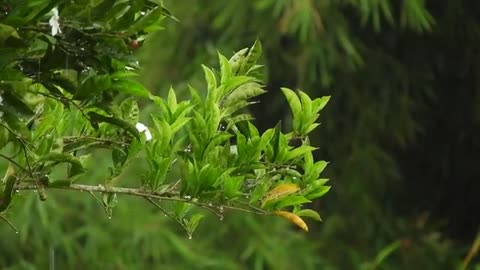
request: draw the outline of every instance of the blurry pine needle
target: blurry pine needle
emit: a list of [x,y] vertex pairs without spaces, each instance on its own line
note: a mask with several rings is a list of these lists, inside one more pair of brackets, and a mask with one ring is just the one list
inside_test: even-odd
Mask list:
[[18,233],[18,231],[14,224],[7,219],[4,215],[0,214],[0,218],[5,222],[17,233]]
[[401,240],[397,240],[390,244],[380,250],[376,256],[373,261],[364,264],[361,268],[361,269],[368,270],[373,270],[378,269],[379,266],[395,251],[399,248],[401,247]]
[[478,231],[475,239],[468,253],[464,259],[462,265],[463,266],[459,269],[463,270],[467,269],[468,266],[472,260],[478,253],[480,249],[480,228],[479,231]]

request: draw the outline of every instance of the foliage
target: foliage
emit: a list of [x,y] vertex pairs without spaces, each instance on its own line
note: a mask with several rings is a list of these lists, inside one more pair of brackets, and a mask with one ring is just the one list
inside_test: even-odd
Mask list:
[[[453,269],[466,253],[479,224],[475,214],[479,206],[476,194],[480,172],[474,161],[478,158],[478,91],[477,82],[478,65],[474,65],[477,53],[480,6],[469,1],[321,1],[235,1],[216,1],[199,2],[185,1],[171,1],[173,11],[182,23],[171,23],[163,35],[157,35],[145,44],[145,63],[149,68],[143,72],[149,85],[161,90],[166,82],[155,78],[167,75],[180,91],[185,87],[181,80],[190,75],[192,83],[199,80],[192,66],[207,62],[216,52],[214,48],[226,51],[258,36],[263,41],[268,93],[260,97],[268,106],[251,106],[260,130],[268,127],[272,120],[282,116],[285,122],[292,121],[280,87],[286,85],[292,88],[308,89],[311,96],[332,95],[332,99],[322,115],[326,120],[320,132],[311,135],[310,139],[320,145],[319,155],[333,161],[324,174],[335,180],[335,186],[325,204],[316,204],[329,216],[318,230],[320,243],[315,255],[321,259],[317,269],[356,269],[361,265],[370,265],[385,247],[399,240],[403,244],[384,260],[379,269]],[[162,47],[163,54],[149,53],[157,47]]]
[[[164,17],[176,18],[157,1],[94,1],[79,3],[45,0],[30,2],[6,2],[1,20],[2,62],[1,71],[2,157],[9,162],[3,182],[1,202],[1,212],[8,211],[17,190],[37,190],[40,200],[47,200],[47,189],[87,191],[99,201],[110,219],[114,207],[118,202],[117,195],[124,194],[142,197],[180,225],[191,236],[204,215],[193,206],[206,209],[223,219],[224,209],[234,209],[261,214],[278,213],[303,229],[309,230],[300,216],[320,218],[316,211],[301,209],[304,204],[322,196],[330,189],[319,176],[327,164],[323,161],[314,162],[308,134],[318,126],[317,119],[328,98],[311,100],[305,93],[284,89],[291,106],[295,121],[292,132],[284,132],[281,124],[262,133],[257,130],[245,108],[254,103],[252,99],[264,93],[261,81],[253,76],[262,50],[260,42],[255,42],[252,47],[240,50],[229,59],[218,53],[219,71],[203,66],[206,84],[205,95],[191,86],[189,99],[178,100],[174,89],[170,89],[166,100],[153,94],[134,79],[138,63],[132,55],[138,41],[147,38],[149,33],[161,29],[159,23]],[[86,184],[80,180],[95,163],[94,154],[105,148],[110,156],[108,174],[102,182]],[[121,179],[127,167],[136,163],[149,164],[132,188],[121,187]],[[151,114],[152,130],[140,122],[140,112],[137,98],[153,102],[156,111]],[[290,192],[277,192],[279,188],[289,187]]]

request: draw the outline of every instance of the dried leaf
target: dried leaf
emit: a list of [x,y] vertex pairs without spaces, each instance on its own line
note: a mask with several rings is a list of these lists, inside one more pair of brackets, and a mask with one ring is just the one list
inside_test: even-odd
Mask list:
[[306,223],[298,216],[290,212],[284,211],[274,211],[273,213],[278,216],[282,217],[288,220],[292,223],[296,225],[305,231],[308,232],[308,227]]
[[292,183],[288,183],[286,184],[281,184],[276,187],[266,194],[262,202],[262,207],[265,206],[268,202],[293,193],[297,192],[301,188],[296,184]]

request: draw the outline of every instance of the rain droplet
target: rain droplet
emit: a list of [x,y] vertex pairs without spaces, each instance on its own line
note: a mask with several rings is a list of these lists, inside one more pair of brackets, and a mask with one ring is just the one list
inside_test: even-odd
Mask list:
[[191,199],[191,196],[187,196],[189,195],[183,197],[186,199],[189,200]]
[[191,234],[190,236],[189,234],[188,239],[191,240],[192,238]]
[[15,235],[16,233],[18,236],[19,232],[20,231],[15,231]]
[[142,17],[143,16],[146,14],[143,10],[141,13]]
[[221,222],[222,220],[223,222],[224,217],[222,214],[219,218]]
[[224,210],[223,206],[221,206],[220,205],[219,210],[222,214],[224,211]]
[[18,190],[16,190],[16,193],[19,194],[21,192]]
[[35,190],[32,192],[36,193],[39,191]]
[[112,216],[108,216],[108,219],[111,220],[112,218]]

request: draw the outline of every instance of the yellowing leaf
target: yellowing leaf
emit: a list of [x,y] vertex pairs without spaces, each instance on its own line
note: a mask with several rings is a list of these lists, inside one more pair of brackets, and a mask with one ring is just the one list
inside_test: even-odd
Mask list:
[[296,184],[292,183],[288,183],[286,184],[281,184],[276,187],[273,189],[268,193],[267,193],[262,202],[262,207],[266,205],[268,202],[293,193],[297,192],[301,188]]
[[282,217],[288,220],[292,223],[296,225],[305,231],[309,232],[308,231],[308,227],[306,223],[298,216],[290,212],[284,211],[274,211],[273,213],[278,216]]

